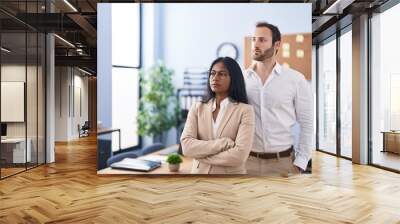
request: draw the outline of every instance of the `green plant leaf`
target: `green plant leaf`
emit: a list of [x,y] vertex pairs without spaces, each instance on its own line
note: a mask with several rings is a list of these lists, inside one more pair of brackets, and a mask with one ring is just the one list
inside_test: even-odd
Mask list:
[[167,158],[166,162],[170,164],[179,164],[183,162],[182,158],[177,154],[169,154]]
[[180,116],[180,107],[175,95],[175,90],[172,81],[173,71],[169,69],[161,62],[153,66],[147,71],[143,70],[139,71],[141,84],[140,85],[142,89],[142,96],[139,101],[139,110],[137,118],[139,136],[155,136],[159,135],[175,126]]

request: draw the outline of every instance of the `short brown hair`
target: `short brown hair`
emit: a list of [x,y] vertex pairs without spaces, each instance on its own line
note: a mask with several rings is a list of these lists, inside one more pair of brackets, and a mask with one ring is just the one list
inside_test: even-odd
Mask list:
[[258,22],[256,25],[257,28],[262,27],[264,27],[270,29],[272,33],[272,41],[273,45],[276,41],[281,41],[281,34],[278,27],[274,25],[267,22]]

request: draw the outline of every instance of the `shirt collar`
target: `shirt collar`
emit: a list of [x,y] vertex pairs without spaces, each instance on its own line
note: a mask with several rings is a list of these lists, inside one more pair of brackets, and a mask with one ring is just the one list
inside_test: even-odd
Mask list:
[[[221,101],[220,106],[220,108],[221,110],[225,108],[230,102],[230,98],[228,97],[225,98],[225,99]],[[216,109],[216,100],[214,97],[212,104],[212,111],[213,113]]]
[[[281,65],[277,62],[276,62],[274,67],[273,68],[272,73],[279,75],[282,73],[282,65]],[[249,76],[250,75],[256,74],[256,72],[252,69],[254,68],[248,68],[245,73],[246,74]]]
[[282,72],[282,67],[277,61],[273,69],[273,72],[274,70],[276,74],[280,75]]

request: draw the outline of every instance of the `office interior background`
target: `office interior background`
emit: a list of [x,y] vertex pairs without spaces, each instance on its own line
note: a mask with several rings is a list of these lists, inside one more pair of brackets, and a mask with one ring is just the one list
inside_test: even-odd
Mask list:
[[[244,71],[250,64],[250,38],[257,22],[267,21],[279,27],[283,38],[279,61],[284,66],[289,66],[302,72],[309,81],[311,87],[311,4],[268,4],[224,3],[220,4],[208,3],[163,3],[149,4],[116,3],[112,4],[99,4],[98,9],[98,77],[97,81],[99,94],[97,100],[99,130],[116,130],[98,136],[98,169],[105,168],[107,159],[111,157],[111,151],[115,154],[131,151],[141,155],[140,151],[144,147],[160,141],[166,146],[177,145],[186,119],[184,115],[190,108],[193,103],[200,101],[205,92],[209,66],[220,54],[224,54],[220,49],[230,47],[225,55],[235,58]],[[153,66],[161,65],[173,71],[172,80],[174,95],[179,102],[179,110],[183,115],[174,127],[165,130],[162,139],[155,139],[150,136],[143,136],[138,133],[138,122],[139,100],[146,92],[140,84],[139,71],[146,71]],[[293,129],[293,135],[298,136],[299,127]],[[150,80],[151,83],[159,80]]]
[[[54,143],[71,141],[96,130],[96,30],[85,20],[88,29],[92,29],[87,38],[83,33],[83,28],[74,22],[83,19],[82,15],[65,16],[60,13],[66,11],[76,11],[62,1],[1,1],[0,5],[1,71],[1,114],[0,177],[4,178],[30,169],[46,163],[53,163],[55,159]],[[85,11],[95,11],[95,5],[87,3]],[[94,14],[92,21],[96,21]],[[49,32],[56,32],[50,36]]]
[[[34,217],[39,221],[68,219],[77,221],[75,216],[86,210],[59,202],[48,206],[58,207],[64,214],[45,218],[26,209],[23,214],[14,211],[11,207],[24,209],[37,206],[36,202],[26,201],[25,198],[36,197],[41,198],[44,191],[53,193],[45,199],[68,201],[78,199],[120,214],[121,210],[108,207],[98,200],[90,201],[88,197],[99,198],[106,203],[116,202],[103,194],[127,192],[124,197],[136,197],[144,192],[152,201],[151,194],[157,191],[165,194],[176,185],[147,183],[148,179],[133,180],[126,177],[101,179],[96,174],[97,95],[102,94],[101,90],[97,91],[97,33],[103,28],[98,26],[98,3],[122,2],[123,1],[77,0],[1,0],[0,5],[0,46],[1,115],[0,176],[1,218],[14,221],[24,217]],[[400,70],[395,57],[400,49],[398,41],[400,34],[396,28],[400,18],[400,4],[395,0],[346,1],[342,0],[303,0],[296,3],[311,3],[312,61],[312,84],[315,91],[315,128],[316,151],[313,156],[313,175],[282,181],[282,186],[276,181],[270,186],[279,186],[282,190],[272,187],[277,192],[281,193],[289,189],[308,198],[301,203],[331,205],[328,210],[319,210],[319,219],[328,222],[360,222],[373,219],[376,223],[396,223],[400,218],[398,214],[398,174],[400,170],[399,138],[400,106],[397,97],[400,91]],[[284,207],[291,217],[302,216],[303,220],[311,220],[312,214],[287,196],[278,198],[296,206],[288,208],[278,203],[273,206]],[[174,183],[186,186],[202,183],[208,189],[217,186],[230,186],[236,182],[230,182],[226,185],[216,179],[203,181],[174,179]],[[138,63],[130,68],[136,71],[147,66],[143,57],[147,47],[145,42],[139,42]],[[146,18],[141,17],[141,35],[147,31],[142,21],[149,19],[157,23],[156,12]],[[300,182],[307,184],[314,193],[305,192],[292,187]],[[268,180],[245,179],[251,186],[269,184]],[[144,222],[152,215],[138,211],[143,217],[127,216]],[[150,144],[152,140],[137,138],[140,147]],[[339,199],[329,198],[336,195],[355,200],[347,203]],[[101,209],[92,214],[104,213],[103,221],[113,216]],[[263,209],[255,208],[255,211],[265,214]],[[76,196],[83,192],[88,198]],[[153,56],[159,47],[151,50]],[[314,194],[326,200],[315,199]],[[163,55],[172,53],[164,50]],[[273,4],[280,1],[267,1]],[[6,216],[13,213],[11,219]],[[68,195],[69,199],[60,195]]]

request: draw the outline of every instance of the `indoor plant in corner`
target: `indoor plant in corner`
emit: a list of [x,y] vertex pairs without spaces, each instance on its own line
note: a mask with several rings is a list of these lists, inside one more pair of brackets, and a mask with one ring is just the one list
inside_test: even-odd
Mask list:
[[179,114],[179,105],[175,95],[175,91],[172,82],[173,71],[167,68],[163,63],[159,62],[147,70],[140,70],[140,84],[142,91],[142,95],[139,102],[139,109],[137,118],[138,124],[138,133],[142,136],[152,136],[154,142],[162,142],[162,137],[164,133],[176,125]]
[[182,159],[179,155],[174,153],[175,154],[169,154],[166,161],[169,165],[169,170],[172,172],[178,172],[180,167],[180,163],[182,163]]

